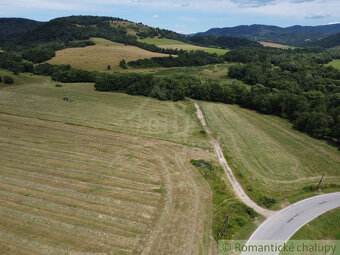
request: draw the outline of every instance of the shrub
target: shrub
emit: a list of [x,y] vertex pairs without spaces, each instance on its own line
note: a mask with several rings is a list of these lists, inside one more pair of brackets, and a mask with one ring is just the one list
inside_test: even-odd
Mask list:
[[58,83],[54,86],[57,87],[62,87],[62,85]]
[[258,200],[260,204],[264,205],[267,208],[269,208],[276,203],[276,200],[274,198],[270,198],[264,195],[261,195]]
[[240,216],[237,216],[235,219],[235,220],[239,226],[243,226],[246,225],[247,221],[244,217]]
[[2,77],[0,75],[0,82],[2,82]]
[[127,69],[126,61],[123,59],[122,59],[119,64],[120,67],[124,69]]
[[9,76],[4,76],[4,82],[7,84],[13,84],[14,82],[13,78]]

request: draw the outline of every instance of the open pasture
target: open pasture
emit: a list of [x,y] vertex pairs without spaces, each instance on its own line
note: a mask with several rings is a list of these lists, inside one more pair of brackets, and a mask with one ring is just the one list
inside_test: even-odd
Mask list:
[[[216,244],[212,238],[212,192],[198,170],[190,163],[191,159],[213,159],[211,152],[182,144],[208,147],[208,141],[199,132],[200,128],[189,106],[183,102],[176,103],[164,102],[144,97],[137,97],[116,93],[101,93],[93,90],[93,84],[63,84],[59,88],[47,77],[31,76],[27,74],[16,76],[17,84],[0,88],[0,250],[6,254],[165,254],[171,251],[177,254],[216,254]],[[61,100],[65,96],[72,98],[72,103]]]
[[277,117],[263,115],[234,105],[200,102],[208,124],[224,150],[225,155],[237,177],[249,195],[257,202],[263,202],[264,196],[276,199],[276,208],[283,206],[309,196],[316,194],[315,189],[323,173],[325,174],[322,188],[325,192],[339,190],[340,176],[340,153],[336,148],[329,145],[324,141],[319,141],[293,129],[289,123]]
[[165,57],[169,55],[158,53],[156,53],[144,50],[135,46],[126,45],[99,38],[91,38],[92,41],[96,43],[96,45],[79,48],[70,48],[61,50],[56,52],[56,56],[47,62],[49,63],[58,65],[63,64],[70,64],[72,67],[92,71],[108,71],[107,68],[109,64],[111,66],[111,70],[116,71],[123,70],[119,67],[119,63],[123,58],[127,62],[137,60],[143,58],[160,57]]
[[141,39],[138,41],[144,42],[149,44],[153,44],[161,48],[175,49],[182,50],[202,50],[211,54],[215,53],[219,55],[223,55],[229,51],[230,50],[225,49],[211,48],[198,46],[186,43],[176,40],[169,39],[163,38],[147,38],[145,39]]
[[[208,140],[199,133],[201,128],[195,117],[194,107],[187,102],[174,102],[163,101],[141,96],[132,96],[121,93],[108,93],[95,91],[92,83],[86,83],[64,84],[60,87],[55,87],[56,83],[51,81],[49,77],[35,76],[31,76],[28,74],[22,74],[15,77],[19,84],[26,82],[18,87],[14,85],[3,88],[0,94],[0,112],[29,117],[63,122],[75,125],[80,125],[146,137],[151,137],[204,148],[209,148]],[[74,102],[66,102],[61,99],[68,96]]]

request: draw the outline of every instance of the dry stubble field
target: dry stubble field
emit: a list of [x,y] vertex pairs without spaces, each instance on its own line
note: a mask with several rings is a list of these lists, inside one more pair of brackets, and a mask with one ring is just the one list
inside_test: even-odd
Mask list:
[[168,55],[164,54],[151,52],[134,46],[125,45],[100,38],[91,38],[92,41],[96,43],[96,45],[79,48],[70,48],[61,50],[56,52],[56,56],[47,62],[51,64],[59,65],[64,64],[70,64],[72,67],[86,70],[95,71],[106,71],[109,64],[113,71],[122,70],[119,66],[119,62],[124,58],[127,62],[136,60],[144,58],[159,57],[167,57]]
[[[168,254],[216,254],[215,243],[211,238],[212,210],[212,195],[208,185],[195,167],[191,165],[190,160],[202,158],[209,160],[213,155],[202,149],[182,145],[184,141],[205,147],[207,140],[195,133],[200,128],[189,112],[185,110],[186,105],[180,102],[171,112],[168,103],[147,98],[111,93],[98,93],[85,84],[65,84],[60,88],[56,88],[54,83],[43,77],[32,77],[28,75],[21,75],[15,79],[18,85],[6,86],[0,89],[0,239],[0,252],[6,254]],[[172,133],[172,128],[164,130],[162,125],[155,125],[148,129],[154,117],[170,119],[187,133]],[[126,128],[132,124],[126,113],[134,108],[146,122],[134,126],[135,130]],[[185,129],[186,122],[182,119],[192,122],[194,131]],[[72,97],[75,102],[66,102],[61,99],[63,95]],[[113,118],[108,119],[101,114],[100,110],[107,114],[112,113]],[[145,107],[140,106],[144,101]]]

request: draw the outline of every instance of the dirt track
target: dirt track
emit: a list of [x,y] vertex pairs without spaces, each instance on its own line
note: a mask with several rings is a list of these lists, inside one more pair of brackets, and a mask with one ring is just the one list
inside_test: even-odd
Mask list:
[[218,156],[219,161],[232,185],[234,191],[239,199],[248,206],[252,208],[257,212],[262,215],[266,217],[270,217],[272,215],[276,212],[261,207],[258,205],[252,200],[251,200],[245,192],[240,184],[235,177],[224,156],[221,147],[210,131],[206,124],[203,113],[202,112],[199,105],[195,103],[196,112],[197,116],[201,123],[205,131],[208,135],[211,142]]

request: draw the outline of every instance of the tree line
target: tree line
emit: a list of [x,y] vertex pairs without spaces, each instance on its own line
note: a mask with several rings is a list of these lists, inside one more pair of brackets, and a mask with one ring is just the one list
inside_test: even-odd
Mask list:
[[191,66],[201,66],[211,64],[224,63],[224,57],[216,54],[212,54],[201,51],[189,51],[191,52],[180,50],[182,51],[178,51],[178,56],[160,57],[146,58],[128,62],[128,65],[134,68],[141,68],[164,67],[170,67]]
[[291,121],[296,129],[303,131],[313,136],[320,138],[330,138],[336,140],[340,144],[340,71],[330,66],[323,65],[332,59],[329,53],[322,51],[309,49],[305,50],[271,50],[264,52],[261,50],[247,50],[243,49],[228,53],[226,57],[235,62],[240,62],[230,67],[228,74],[230,78],[234,78],[242,81],[252,86],[250,91],[237,103],[247,108],[254,109],[262,113],[277,115],[287,119]]

